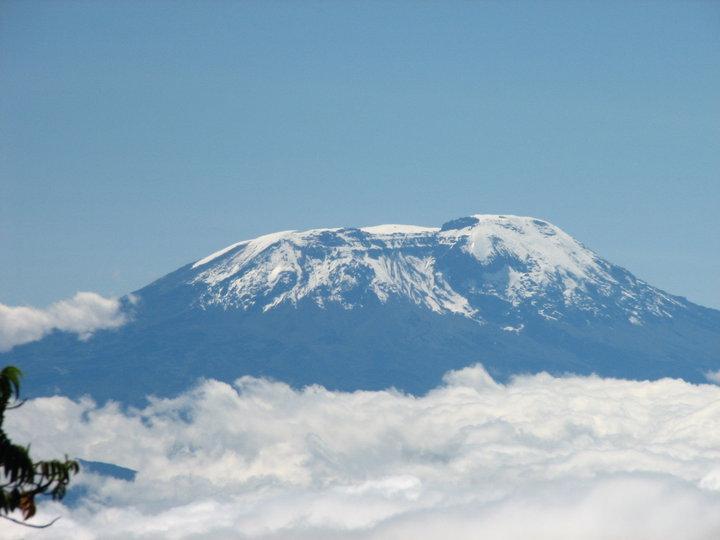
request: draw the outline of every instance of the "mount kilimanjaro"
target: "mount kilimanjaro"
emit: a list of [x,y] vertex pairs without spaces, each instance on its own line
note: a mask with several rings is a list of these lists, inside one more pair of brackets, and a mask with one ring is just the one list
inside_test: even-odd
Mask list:
[[420,394],[439,384],[444,372],[479,362],[501,382],[514,374],[537,372],[595,374],[635,379],[677,377],[696,382],[720,367],[720,313],[659,290],[605,260],[550,223],[530,217],[477,215],[451,221],[438,228],[398,225],[279,232],[239,242],[173,272],[122,299],[130,322],[118,329],[101,331],[85,341],[62,331],[0,355],[1,362],[18,364],[28,375],[26,386],[31,395],[63,394],[138,403],[148,394],[166,396],[185,389],[202,376],[230,381],[243,375],[267,376],[299,386],[315,383],[341,390],[394,388]]

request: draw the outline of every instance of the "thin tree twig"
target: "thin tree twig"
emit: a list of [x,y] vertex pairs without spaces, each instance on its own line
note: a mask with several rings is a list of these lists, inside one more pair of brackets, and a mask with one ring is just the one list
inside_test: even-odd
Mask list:
[[2,518],[23,526],[38,529],[42,529],[50,527],[62,517],[60,515],[48,523],[41,525],[30,524],[5,515],[0,515],[0,518]]

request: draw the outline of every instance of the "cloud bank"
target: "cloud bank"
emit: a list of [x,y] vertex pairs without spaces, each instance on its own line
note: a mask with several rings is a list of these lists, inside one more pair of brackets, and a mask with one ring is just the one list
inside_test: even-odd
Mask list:
[[146,408],[123,411],[112,403],[100,408],[90,400],[72,401],[63,397],[34,399],[7,416],[8,432],[18,442],[30,441],[37,457],[55,457],[63,453],[137,469],[134,482],[104,478],[87,473],[77,478],[89,494],[74,509],[55,503],[44,504],[38,521],[60,515],[64,517],[49,530],[32,532],[0,522],[2,538],[133,539],[287,538],[296,539],[578,539],[716,539],[720,532],[720,387],[667,379],[647,383],[582,376],[558,378],[544,374],[517,378],[507,385],[497,384],[478,366],[447,374],[444,384],[421,398],[390,391],[342,393],[315,386],[298,392],[281,383],[244,377],[232,385],[210,380],[175,398],[154,400]]
[[44,309],[22,306],[8,306],[0,303],[0,353],[9,350],[15,346],[38,340],[55,330],[77,333],[80,339],[88,339],[96,330],[120,327],[128,320],[121,310],[121,302],[114,298],[106,298],[92,292],[78,292],[71,299],[59,301]]

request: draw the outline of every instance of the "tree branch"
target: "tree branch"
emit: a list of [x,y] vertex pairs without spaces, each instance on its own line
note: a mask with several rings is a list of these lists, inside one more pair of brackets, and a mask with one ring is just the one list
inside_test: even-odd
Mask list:
[[59,520],[61,516],[58,516],[48,523],[41,525],[30,524],[13,518],[5,515],[0,514],[0,518],[5,519],[22,526],[38,529],[43,529],[49,527]]

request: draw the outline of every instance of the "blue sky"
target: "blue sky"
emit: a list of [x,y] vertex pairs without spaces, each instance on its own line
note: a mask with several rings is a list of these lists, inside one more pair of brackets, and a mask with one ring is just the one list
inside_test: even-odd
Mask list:
[[720,307],[720,3],[566,2],[59,2],[4,1],[0,15],[0,303],[46,304],[82,289],[120,295],[234,241],[277,230],[393,223],[435,224],[476,212],[532,215],[552,221],[613,262],[621,264],[651,283],[705,305]]

